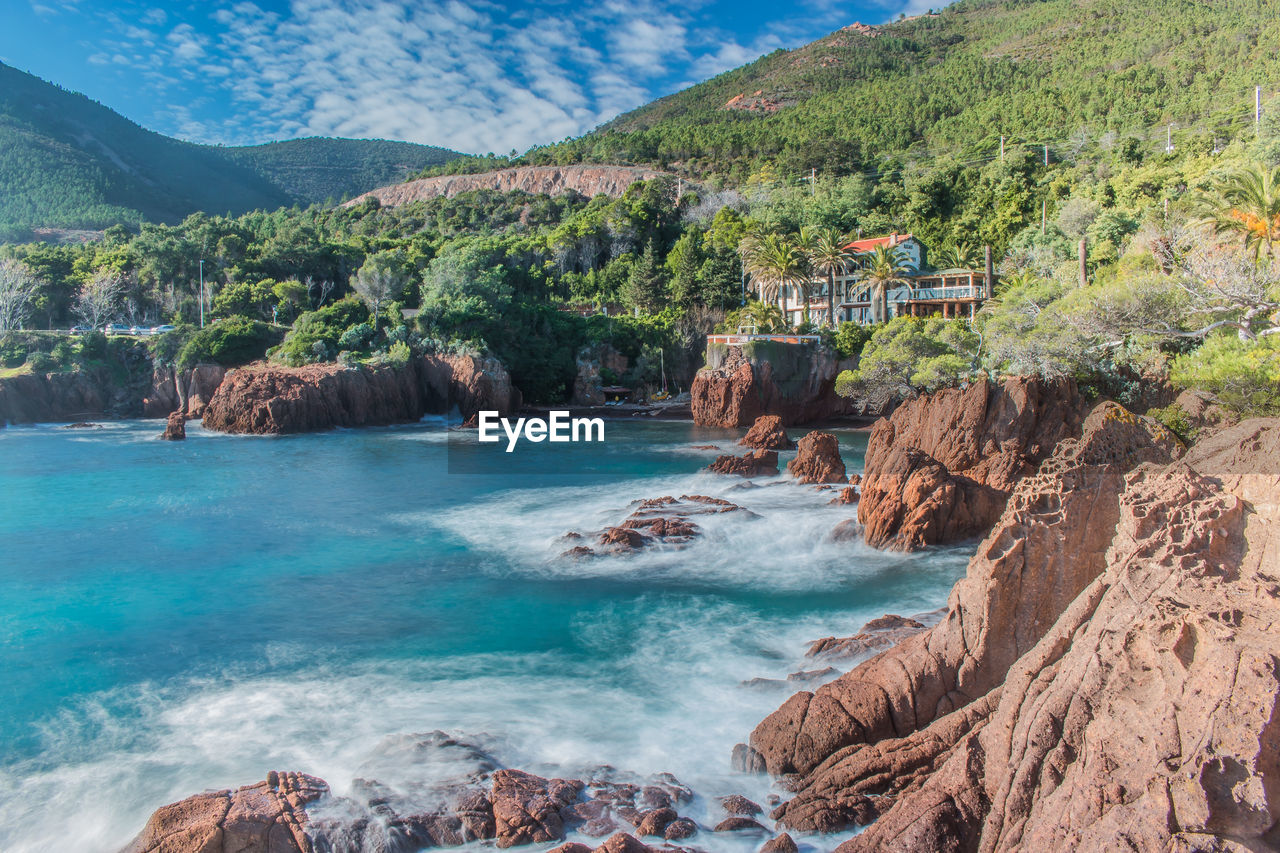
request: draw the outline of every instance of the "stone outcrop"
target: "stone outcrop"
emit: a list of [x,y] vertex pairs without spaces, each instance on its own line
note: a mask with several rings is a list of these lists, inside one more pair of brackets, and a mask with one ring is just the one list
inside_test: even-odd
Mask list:
[[797,456],[787,464],[788,471],[800,482],[808,484],[845,483],[847,476],[845,466],[839,452],[839,441],[833,434],[814,431],[799,439]]
[[520,405],[520,396],[503,367],[497,360],[465,356],[430,356],[416,359],[403,366],[353,367],[331,364],[292,368],[262,364],[234,370],[222,383],[204,411],[203,423],[205,427],[229,433],[280,434],[325,430],[337,427],[371,426],[418,421],[426,412],[446,413],[455,408],[465,419],[484,408],[507,414]]
[[741,345],[708,345],[707,365],[696,373],[691,390],[691,406],[694,422],[699,425],[736,428],[752,425],[761,415],[776,415],[784,426],[807,423],[854,411],[854,403],[835,394],[835,380],[841,367],[833,351],[820,346],[763,341]]
[[38,374],[24,374],[0,380],[0,423],[31,423],[85,420],[100,417],[107,413],[111,397],[111,389],[104,377],[94,373],[77,371],[70,373]]
[[200,794],[156,810],[141,833],[122,853],[313,853],[313,847],[306,833],[308,818],[306,807],[327,794],[328,786],[322,780],[302,774],[271,772],[265,782],[236,789]]
[[724,499],[700,495],[682,495],[678,497],[666,496],[633,502],[634,511],[621,523],[588,536],[572,530],[561,539],[566,542],[578,543],[563,553],[562,557],[583,558],[601,555],[625,554],[656,545],[683,545],[701,534],[701,529],[693,518],[724,513],[736,513],[754,517],[754,513]]
[[758,449],[742,456],[724,455],[719,456],[708,468],[711,472],[749,477],[778,475],[778,453],[773,450]]
[[162,440],[177,441],[184,440],[186,437],[185,425],[186,419],[185,415],[179,411],[175,411],[168,416],[165,430],[160,437]]
[[755,420],[747,434],[739,443],[744,446],[756,449],[781,450],[794,448],[795,444],[786,433],[781,418],[776,415],[762,415]]
[[602,194],[618,198],[635,182],[667,176],[664,172],[635,167],[580,165],[561,166],[529,166],[480,173],[437,176],[382,187],[363,194],[345,203],[345,207],[357,206],[369,199],[377,199],[382,206],[391,207],[442,196],[448,197],[479,190],[493,190],[501,192],[522,191],[532,194],[560,195],[575,192],[589,198]]
[[996,385],[981,381],[963,389],[948,389],[907,401],[890,416],[877,422],[869,439],[857,516],[866,529],[866,541],[874,547],[911,550],[983,536],[999,517],[1015,485],[1049,455],[1061,440],[1079,434],[1082,406],[1074,382],[1017,377]]
[[798,693],[753,731],[751,742],[771,774],[808,773],[841,748],[911,732],[989,692],[1003,681],[1010,665],[1034,645],[1062,611],[1103,569],[1103,558],[1115,524],[1124,472],[1144,461],[1168,461],[1172,456],[1163,431],[1114,404],[1102,404],[1089,416],[1080,439],[1066,439],[1033,477],[1020,481],[998,526],[981,546],[949,598],[947,615],[933,629],[908,639],[813,693]]
[[739,764],[795,774],[795,794],[773,816],[796,829],[829,830],[870,823],[868,830],[839,846],[840,852],[957,850],[1264,850],[1280,844],[1280,742],[1274,729],[1280,702],[1280,620],[1275,619],[1280,574],[1280,421],[1249,421],[1214,435],[1174,462],[1180,450],[1163,431],[1111,404],[1102,404],[1086,419],[1080,439],[1069,439],[1016,489],[999,523],[979,548],[940,625],[885,652],[827,686],[790,701],[753,733],[752,747],[735,756]]
[[818,661],[851,660],[889,648],[927,629],[920,621],[889,614],[865,624],[855,635],[847,637],[827,637],[812,642],[805,656]]
[[[386,853],[412,853],[429,848],[459,846],[475,842],[492,842],[498,849],[562,841],[570,830],[589,837],[611,837],[593,850],[611,853],[654,853],[631,833],[619,832],[616,818],[634,826],[637,835],[677,841],[698,833],[697,823],[677,813],[677,808],[693,799],[691,791],[668,774],[658,774],[643,785],[614,780],[608,767],[590,781],[550,779],[517,770],[488,768],[487,755],[473,762],[475,749],[435,732],[409,751],[454,750],[457,758],[481,771],[425,791],[412,785],[425,800],[406,795],[394,786],[367,779],[356,779],[348,796],[334,797],[324,781],[297,773],[270,773],[266,782],[236,790],[199,794],[155,811],[143,831],[122,853],[341,853],[373,849]],[[593,849],[577,843],[555,848],[576,851]]]

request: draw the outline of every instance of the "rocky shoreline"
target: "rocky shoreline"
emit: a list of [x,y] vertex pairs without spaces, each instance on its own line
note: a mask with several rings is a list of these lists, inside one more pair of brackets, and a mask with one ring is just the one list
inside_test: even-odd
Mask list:
[[[640,780],[608,767],[575,779],[548,778],[508,767],[440,733],[416,737],[412,750],[462,750],[473,769],[433,793],[431,809],[400,801],[376,780],[358,780],[351,794],[336,797],[324,781],[298,773],[277,773],[247,788],[198,795],[158,810],[126,853],[404,851],[485,841],[502,848],[594,837],[600,843],[565,842],[558,853],[638,853],[698,849],[700,833],[731,833],[775,853],[796,850],[792,833],[862,832],[838,845],[839,852],[1000,850],[1264,850],[1280,846],[1280,743],[1273,730],[1280,697],[1280,420],[1257,419],[1207,432],[1190,449],[1159,423],[1108,401],[1087,408],[1072,383],[1014,379],[913,400],[877,423],[870,436],[864,476],[848,475],[833,435],[805,434],[787,468],[793,481],[832,492],[859,513],[831,536],[903,551],[985,536],[942,612],[910,619],[886,616],[850,636],[818,638],[806,656],[814,664],[777,685],[794,693],[725,759],[741,774],[768,774],[781,795],[768,812],[745,798],[726,798],[718,820],[700,822],[682,806],[698,796],[669,775]],[[458,392],[476,406],[519,404],[515,391],[490,364],[412,365],[371,374],[331,367],[246,369],[229,374],[205,404],[204,422],[229,431],[287,432],[410,418]],[[700,516],[745,510],[722,499],[686,495],[639,501],[623,523],[594,533],[566,533],[566,559],[606,559],[656,545],[677,547],[700,535]],[[754,422],[744,456],[720,455],[710,470],[746,478],[777,475],[777,451],[794,445],[781,416]]]

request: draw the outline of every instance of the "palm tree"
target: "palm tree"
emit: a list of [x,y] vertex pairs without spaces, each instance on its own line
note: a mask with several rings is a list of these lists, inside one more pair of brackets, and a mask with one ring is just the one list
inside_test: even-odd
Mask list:
[[888,320],[887,291],[893,284],[907,284],[905,277],[907,270],[901,263],[899,251],[882,244],[875,246],[873,250],[862,255],[862,268],[859,279],[870,285],[872,296],[872,315],[874,323],[882,323]]
[[972,270],[976,268],[979,262],[976,248],[966,242],[956,242],[942,250],[939,257],[939,268],[946,268]]
[[837,273],[845,273],[854,260],[854,256],[845,248],[851,240],[849,236],[832,227],[811,232],[807,244],[808,262],[814,272],[826,277],[828,286],[827,291],[828,322],[831,328],[835,328],[834,280]]
[[775,302],[781,297],[781,308],[785,318],[787,314],[787,287],[804,282],[807,273],[804,257],[793,236],[768,233],[761,236],[749,247],[750,251],[747,260],[747,268],[753,279],[760,281],[762,301]]
[[1251,249],[1256,260],[1264,250],[1269,257],[1274,257],[1276,241],[1280,241],[1280,165],[1270,169],[1256,164],[1228,176],[1218,179],[1211,191],[1198,197],[1194,202],[1204,222],[1220,234],[1230,234],[1242,237],[1246,249]]

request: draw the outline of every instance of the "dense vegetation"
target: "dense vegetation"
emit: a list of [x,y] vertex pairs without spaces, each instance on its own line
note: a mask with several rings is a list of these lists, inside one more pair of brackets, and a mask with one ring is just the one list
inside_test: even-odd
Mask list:
[[195,211],[222,213],[326,202],[402,179],[407,174],[458,155],[445,149],[376,140],[307,139],[242,148],[223,148],[185,143],[138,127],[105,107],[0,63],[0,239],[20,237],[34,227],[103,229],[114,224],[178,220]]
[[[62,326],[110,310],[130,323],[168,321],[181,327],[156,347],[163,360],[240,359],[266,349],[281,363],[397,361],[416,351],[488,351],[503,359],[529,400],[550,402],[567,396],[583,349],[607,343],[633,360],[625,384],[658,384],[660,364],[684,383],[698,365],[702,336],[714,327],[782,330],[786,287],[818,287],[840,267],[856,262],[873,283],[898,276],[892,256],[854,260],[842,252],[842,237],[912,231],[943,266],[970,266],[983,243],[999,258],[1000,287],[975,322],[891,319],[870,331],[852,326],[820,330],[843,356],[863,359],[840,383],[845,392],[873,397],[900,396],[1007,372],[1073,375],[1093,390],[1136,402],[1153,377],[1207,390],[1241,412],[1280,408],[1277,285],[1271,241],[1280,237],[1280,108],[1252,123],[1251,85],[1280,80],[1280,61],[1264,48],[1278,36],[1278,0],[1230,0],[1224,4],[965,0],[936,15],[892,24],[873,36],[845,30],[798,51],[776,54],[633,113],[586,137],[511,158],[460,158],[440,169],[463,171],[521,162],[621,161],[666,166],[702,178],[693,184],[661,179],[636,184],[620,199],[477,192],[384,209],[373,200],[351,208],[283,209],[232,216],[193,215],[176,224],[110,229],[103,240],[84,246],[14,245],[0,251],[0,325]],[[5,309],[4,270],[32,286],[18,314]],[[726,100],[758,90],[777,110],[723,110]],[[219,324],[198,334],[202,258],[206,316]],[[1206,282],[1231,282],[1232,298],[1215,302]],[[1086,286],[1079,286],[1076,246],[1087,241]],[[791,180],[807,168],[820,169],[811,183]]]

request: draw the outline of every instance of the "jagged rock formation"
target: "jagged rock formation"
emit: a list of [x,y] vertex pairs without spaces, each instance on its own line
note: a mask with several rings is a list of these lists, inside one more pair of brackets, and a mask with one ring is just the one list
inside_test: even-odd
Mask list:
[[168,416],[166,427],[161,437],[162,440],[177,441],[186,439],[185,423],[186,419],[184,414],[179,411],[175,411]]
[[[589,536],[594,545],[576,544],[560,556],[579,558],[601,555],[629,553],[658,544],[682,545],[702,534],[701,527],[691,519],[695,517],[725,513],[738,513],[753,517],[754,513],[723,499],[701,495],[682,495],[678,498],[667,496],[633,502],[634,510],[621,524],[607,528]],[[571,531],[561,538],[566,542],[581,543],[589,539],[579,532]]]
[[209,401],[217,391],[228,372],[227,368],[212,364],[201,364],[185,371],[180,371],[173,367],[154,367],[152,377],[151,388],[143,400],[143,417],[166,417],[172,412],[181,411],[191,418],[201,418]]
[[740,427],[751,425],[762,415],[777,415],[784,426],[807,423],[854,411],[853,402],[835,394],[835,380],[840,368],[833,352],[824,347],[772,342],[753,342],[742,346],[717,344],[708,346],[707,365],[696,373],[691,390],[691,406],[694,422],[703,426]]
[[664,172],[635,167],[618,166],[569,165],[565,166],[528,166],[481,173],[437,176],[382,187],[363,194],[345,203],[345,207],[357,205],[371,198],[377,199],[382,206],[392,207],[442,196],[448,197],[483,189],[507,192],[518,190],[533,194],[560,195],[570,192],[576,192],[589,198],[601,194],[619,198],[634,182],[667,176]]
[[771,476],[779,473],[777,452],[773,450],[758,449],[742,456],[726,455],[719,456],[708,468],[712,472],[735,475],[744,477]]
[[85,420],[106,414],[111,398],[111,386],[95,373],[77,371],[72,373],[34,374],[19,375],[0,380],[0,423],[30,423]]
[[799,439],[797,456],[788,463],[788,470],[799,482],[809,484],[846,483],[846,469],[839,452],[838,439],[833,434],[815,431]]
[[[230,791],[199,794],[157,810],[139,836],[121,853],[346,853],[357,850],[377,850],[386,853],[412,853],[432,847],[454,847],[478,841],[492,841],[499,849],[560,841],[571,829],[589,837],[611,837],[594,850],[612,853],[656,853],[634,835],[618,831],[620,821],[634,827],[636,835],[678,840],[697,834],[699,826],[676,809],[693,799],[692,792],[669,774],[659,774],[642,785],[614,779],[606,767],[601,774],[587,781],[545,778],[518,770],[498,769],[442,786],[431,793],[432,806],[404,797],[402,791],[376,781],[356,779],[351,796],[333,797],[325,781],[296,773],[270,773],[266,782]],[[428,748],[470,748],[434,732],[423,744]],[[584,844],[567,844],[557,850],[591,850]]]
[[215,365],[200,365],[189,371],[179,373],[172,368],[151,368],[143,358],[123,381],[105,369],[78,370],[64,373],[34,373],[0,379],[0,423],[30,423],[72,421],[104,417],[144,417],[163,418],[180,409],[193,417],[198,417],[207,401],[216,390],[226,370]]
[[858,516],[866,531],[866,541],[873,547],[914,550],[930,545],[959,541],[985,534],[998,519],[1016,483],[1034,470],[1062,439],[1078,434],[1083,410],[1074,382],[1017,377],[996,385],[981,381],[963,389],[947,389],[903,403],[890,417],[877,422],[868,443]]
[[199,794],[155,811],[140,835],[121,853],[314,853],[306,831],[308,820],[306,806],[328,794],[328,785],[320,779],[297,773],[277,773],[272,771],[264,782],[235,789]]
[[806,653],[806,658],[822,661],[857,659],[873,651],[880,651],[898,644],[902,641],[926,630],[926,626],[919,621],[891,614],[887,614],[866,624],[855,634],[848,637],[825,637],[811,643]]
[[757,449],[776,450],[791,449],[796,445],[787,434],[780,418],[775,415],[762,415],[755,420],[747,434],[739,441],[740,445]]
[[204,412],[203,426],[229,433],[280,434],[417,421],[428,412],[444,413],[456,408],[465,420],[484,408],[507,414],[520,405],[520,396],[502,365],[495,360],[464,356],[426,356],[402,366],[354,367],[332,364],[292,368],[270,365],[254,365],[231,372],[219,387]]
[[752,733],[753,747],[736,756],[740,764],[796,773],[795,796],[773,815],[793,828],[830,829],[875,821],[867,831],[840,846],[840,852],[966,850],[1264,850],[1280,844],[1280,743],[1273,725],[1280,707],[1280,622],[1280,421],[1247,421],[1207,440],[1182,458],[1168,436],[1113,404],[1103,404],[1088,417],[1080,438],[1068,440],[1016,489],[1000,522],[982,544],[939,626],[881,654],[821,690],[791,700]]

